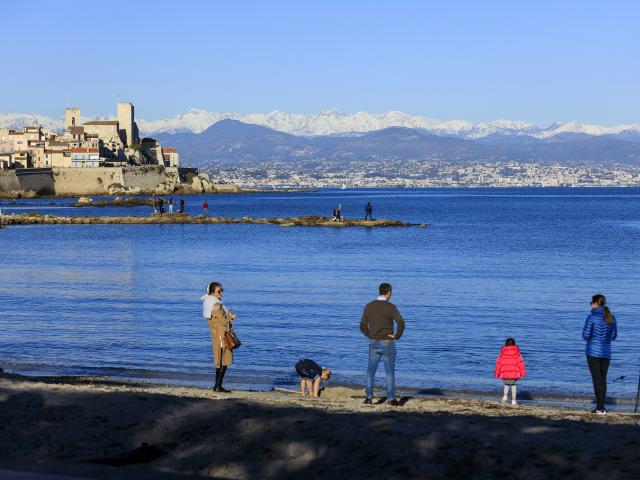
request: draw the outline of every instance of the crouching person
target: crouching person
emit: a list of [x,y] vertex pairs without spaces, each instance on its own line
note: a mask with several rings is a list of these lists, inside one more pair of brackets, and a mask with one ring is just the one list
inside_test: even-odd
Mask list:
[[308,359],[301,359],[295,365],[295,370],[301,378],[300,381],[300,390],[302,395],[308,394],[314,397],[319,397],[320,380],[327,381],[331,375],[330,369],[319,366],[315,361]]

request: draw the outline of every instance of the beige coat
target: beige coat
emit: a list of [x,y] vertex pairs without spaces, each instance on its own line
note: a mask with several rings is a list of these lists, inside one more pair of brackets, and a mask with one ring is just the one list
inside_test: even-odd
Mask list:
[[215,368],[231,365],[233,362],[233,352],[226,348],[224,341],[224,333],[230,329],[236,315],[227,314],[220,304],[216,303],[213,308],[211,318],[207,321],[211,334],[213,355]]

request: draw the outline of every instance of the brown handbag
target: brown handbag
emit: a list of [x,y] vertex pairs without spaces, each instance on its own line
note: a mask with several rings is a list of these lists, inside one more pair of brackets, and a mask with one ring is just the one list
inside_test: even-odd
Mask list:
[[224,334],[223,338],[225,346],[229,350],[233,350],[242,345],[236,334],[232,326],[232,321],[231,317],[225,309],[224,313],[226,324],[227,322],[228,330]]
[[226,348],[230,350],[233,350],[241,346],[241,343],[237,336],[232,328],[225,332],[223,337]]

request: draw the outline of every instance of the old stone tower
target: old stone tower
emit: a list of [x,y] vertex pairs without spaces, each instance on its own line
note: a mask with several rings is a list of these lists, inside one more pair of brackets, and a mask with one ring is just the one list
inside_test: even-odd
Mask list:
[[117,105],[117,116],[119,124],[119,129],[125,134],[123,135],[126,145],[139,144],[138,131],[134,116],[134,107],[132,103],[128,102],[119,102]]
[[70,127],[79,126],[81,125],[80,120],[80,109],[75,107],[70,107],[65,109],[65,128],[68,130]]

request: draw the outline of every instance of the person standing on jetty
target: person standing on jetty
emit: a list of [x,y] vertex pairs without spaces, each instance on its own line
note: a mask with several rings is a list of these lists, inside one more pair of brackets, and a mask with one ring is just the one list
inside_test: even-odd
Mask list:
[[373,221],[372,215],[373,209],[371,202],[370,201],[366,204],[365,209],[365,221],[367,221],[367,218],[372,221]]
[[526,372],[524,361],[521,355],[520,350],[513,338],[507,338],[505,344],[502,348],[495,365],[494,376],[504,381],[504,388],[502,402],[507,403],[509,390],[511,389],[512,398],[511,405],[517,405],[516,395],[517,395],[516,385],[517,381],[525,376]]
[[184,213],[185,201],[183,197],[181,197],[180,200],[180,204],[179,213]]
[[203,214],[206,219],[208,216],[208,208],[209,206],[207,201],[205,200],[202,205],[203,210]]
[[211,335],[214,364],[216,369],[215,385],[212,389],[216,392],[223,392],[228,393],[229,391],[222,386],[224,376],[228,366],[233,363],[233,353],[231,349],[227,348],[224,338],[225,332],[229,331],[236,318],[236,314],[232,313],[222,304],[223,286],[217,282],[212,282],[207,287],[207,294],[201,297],[203,304],[203,317],[207,320]]
[[173,197],[170,197],[169,201],[168,202],[168,206],[169,214],[173,214],[174,206],[174,202]]
[[586,342],[586,356],[592,379],[596,403],[596,408],[591,412],[597,415],[606,415],[605,403],[607,388],[606,379],[611,357],[611,342],[617,338],[617,323],[607,304],[606,299],[602,294],[597,294],[592,297],[591,304],[591,311],[587,318],[581,335]]
[[[396,306],[389,301],[392,294],[392,286],[388,283],[382,283],[379,287],[379,297],[365,306],[360,325],[360,330],[369,340],[369,355],[366,385],[366,395],[365,404],[372,404],[375,376],[380,360],[383,360],[385,371],[388,404],[392,406],[401,406],[395,396],[395,370],[396,348],[395,342],[400,339],[404,331],[405,323],[403,318]],[[394,320],[397,324],[397,329],[394,335]]]

